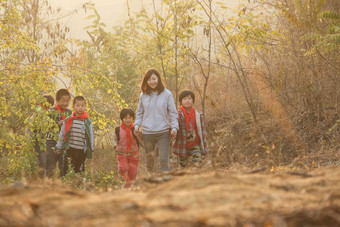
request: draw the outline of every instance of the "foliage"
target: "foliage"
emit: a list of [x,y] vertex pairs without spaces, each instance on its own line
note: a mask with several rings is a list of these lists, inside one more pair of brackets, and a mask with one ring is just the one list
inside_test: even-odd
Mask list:
[[173,91],[180,88],[180,82],[191,71],[188,63],[190,58],[188,48],[192,41],[191,38],[194,34],[194,29],[198,24],[197,16],[195,13],[196,5],[195,1],[175,1],[176,5],[173,1],[163,1],[160,10],[155,9],[153,13],[143,10],[138,14],[136,20],[139,21],[138,26],[136,26],[137,39],[139,44],[138,51],[140,59],[140,63],[144,71],[148,68],[153,67],[158,68],[164,77],[163,79],[169,89]]
[[113,171],[98,171],[96,172],[91,174],[86,177],[87,182],[93,183],[97,189],[105,190],[105,191],[109,190],[109,188],[113,189],[118,187],[119,188],[124,182],[118,174],[117,172]]
[[277,32],[273,31],[271,26],[267,24],[262,13],[250,9],[246,10],[245,6],[240,5],[238,9],[238,15],[236,16],[229,17],[225,24],[225,29],[232,32],[228,38],[228,42],[234,42],[237,46],[239,48],[246,51],[246,55],[250,53],[252,49],[259,50],[268,49],[271,45],[275,39],[278,34]]
[[7,154],[6,157],[6,162],[8,178],[14,181],[15,180],[23,178],[29,178],[35,175],[36,175],[37,169],[38,168],[37,161],[37,153],[35,152],[27,152],[20,150],[16,151],[14,151]]
[[313,53],[317,50],[328,51],[335,51],[339,49],[340,43],[340,14],[339,14],[334,11],[327,10],[327,11],[320,12],[318,16],[320,19],[320,21],[327,21],[326,29],[322,29],[317,33],[313,33],[306,35],[306,38],[308,38],[316,42],[315,43],[315,44],[309,53]]
[[[42,10],[46,8],[49,9],[47,0],[39,2],[35,1],[22,0],[20,1],[1,1],[0,26],[0,92],[0,122],[1,126],[0,135],[0,150],[7,156],[9,168],[14,175],[13,176],[19,177],[20,173],[25,173],[22,168],[27,168],[28,173],[32,170],[30,166],[31,161],[27,152],[32,150],[34,139],[30,138],[30,134],[25,133],[29,122],[28,120],[35,111],[36,106],[41,102],[43,93],[49,93],[53,95],[54,91],[54,78],[58,71],[53,65],[53,55],[62,56],[55,50],[61,48],[64,38],[65,30],[61,31],[62,27],[58,24],[51,22],[42,15]],[[33,128],[31,123],[30,127],[34,130],[40,130],[51,127],[48,122],[44,122],[34,121],[39,124],[35,124]],[[43,137],[39,137],[38,139],[44,147]],[[52,17],[55,12],[49,11]],[[27,162],[23,161],[27,157]],[[46,33],[47,29],[51,31]]]
[[131,63],[129,65],[129,56],[125,53],[123,37],[124,32],[113,34],[105,31],[105,25],[101,22],[100,17],[93,4],[87,6],[92,13],[87,19],[93,19],[92,24],[87,27],[90,40],[77,40],[71,41],[78,46],[78,50],[66,59],[67,67],[61,72],[71,79],[73,89],[77,95],[82,95],[86,97],[88,105],[88,111],[97,132],[105,133],[112,124],[117,124],[119,110],[128,106],[125,100],[131,96],[131,85],[131,81],[127,81],[123,87],[119,78],[123,78],[134,73]]

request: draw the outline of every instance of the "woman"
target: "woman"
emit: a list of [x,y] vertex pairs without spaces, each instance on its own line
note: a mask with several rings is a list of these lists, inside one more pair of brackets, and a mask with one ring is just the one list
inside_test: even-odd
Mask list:
[[[156,69],[152,68],[146,71],[143,78],[141,86],[142,93],[141,91],[138,108],[136,113],[135,128],[135,134],[140,134],[142,132],[147,161],[147,168],[149,172],[153,171],[155,145],[158,143],[161,172],[165,172],[169,171],[168,160],[168,156],[170,145],[170,136],[175,139],[177,134],[178,126],[178,114],[175,105],[172,93],[167,89],[163,85],[160,74]],[[142,124],[142,130],[139,128]]]

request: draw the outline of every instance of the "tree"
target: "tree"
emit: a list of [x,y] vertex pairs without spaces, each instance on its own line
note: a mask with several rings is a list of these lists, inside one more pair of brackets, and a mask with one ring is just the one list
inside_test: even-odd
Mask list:
[[[208,17],[210,21],[204,33],[208,35],[212,32],[212,27],[216,30],[221,44],[219,45],[221,57],[228,62],[223,63],[225,64],[220,63],[220,59],[216,56],[216,61],[218,61],[216,64],[221,66],[232,70],[236,76],[240,84],[247,104],[252,115],[254,121],[257,121],[255,106],[248,79],[248,74],[242,60],[243,55],[242,49],[245,45],[239,44],[249,39],[253,39],[247,35],[253,35],[258,33],[258,31],[251,31],[252,27],[248,24],[252,23],[252,15],[248,16],[245,16],[246,8],[242,7],[239,11],[237,18],[233,17],[230,18],[226,21],[223,20],[226,18],[219,18],[217,14],[213,11],[211,11],[211,0],[207,1],[198,1],[198,2]],[[226,9],[227,7],[221,4],[221,8]],[[208,76],[204,76],[207,82]],[[257,29],[260,31],[262,29]],[[209,59],[209,64],[211,63]]]
[[136,89],[134,76],[135,72],[133,61],[130,56],[129,45],[132,41],[129,37],[130,30],[125,27],[115,27],[114,33],[106,32],[106,25],[102,22],[94,4],[91,3],[86,6],[91,13],[86,19],[92,20],[92,24],[85,28],[89,36],[89,40],[75,40],[74,43],[77,48],[66,60],[66,67],[61,72],[71,79],[71,86],[76,94],[85,96],[88,103],[88,112],[92,119],[98,135],[106,132],[119,118],[119,113],[122,108],[129,105],[133,105],[136,99],[131,99],[131,93]]
[[[197,0],[198,3],[206,14],[208,18],[208,22],[201,22],[199,25],[204,26],[203,33],[203,40],[201,50],[193,45],[190,49],[191,55],[194,61],[198,65],[200,72],[204,79],[203,88],[197,84],[197,83],[194,75],[193,79],[196,90],[198,91],[200,95],[203,114],[205,113],[205,106],[207,89],[211,71],[212,66],[212,46],[213,38],[212,33],[213,35],[212,24],[212,0],[202,2]],[[204,41],[206,37],[207,47],[204,47]],[[204,58],[204,52],[206,52],[206,57]],[[202,51],[203,53],[198,53]]]
[[145,69],[150,68],[150,66],[160,69],[164,77],[163,79],[170,90],[175,91],[176,103],[179,89],[184,76],[190,72],[189,63],[188,46],[191,38],[194,34],[193,29],[197,22],[195,14],[195,1],[188,1],[172,0],[170,1],[163,1],[160,9],[157,9],[153,1],[153,14],[144,9],[137,16],[139,23],[136,29],[138,33],[138,38],[140,45],[139,52],[143,58],[141,62]]
[[[42,99],[42,95],[45,93],[53,94],[55,77],[58,73],[58,69],[53,66],[53,61],[60,57],[60,50],[65,40],[64,36],[67,29],[63,27],[52,19],[48,19],[48,15],[43,15],[43,9],[48,9],[51,17],[56,12],[50,8],[47,1],[29,0],[11,1],[1,0],[0,27],[0,119],[1,126],[0,133],[0,150],[6,153],[9,167],[13,173],[17,170],[17,176],[24,174],[29,174],[32,168],[32,164],[29,160],[33,160],[28,157],[34,154],[26,151],[33,149],[32,144],[34,139],[30,137],[25,132],[29,124],[29,119]],[[39,143],[43,146],[46,142],[42,139]],[[48,127],[48,121],[45,126]]]
[[[290,122],[305,139],[313,147],[321,140],[328,138],[325,134],[335,123],[339,114],[339,78],[333,75],[340,74],[338,69],[339,55],[337,40],[338,35],[336,29],[338,22],[336,14],[330,12],[336,8],[329,1],[319,0],[291,0],[287,1],[283,0],[274,2],[270,1],[256,1],[248,6],[247,9],[254,7],[263,9],[263,20],[267,25],[273,35],[266,40],[259,36],[261,45],[248,46],[252,59],[251,64],[261,71],[262,78],[266,83],[276,94],[289,117]],[[332,19],[326,19],[329,15]]]

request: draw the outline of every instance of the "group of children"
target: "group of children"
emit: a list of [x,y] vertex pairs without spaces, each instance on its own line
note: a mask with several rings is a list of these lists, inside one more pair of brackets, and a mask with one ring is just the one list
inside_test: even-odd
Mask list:
[[44,95],[42,101],[36,111],[48,111],[48,116],[54,123],[53,127],[49,127],[48,132],[44,133],[46,140],[46,151],[43,151],[42,147],[37,138],[37,136],[41,136],[41,132],[35,132],[35,149],[38,153],[39,166],[41,175],[52,177],[57,163],[59,168],[60,176],[63,177],[67,173],[70,159],[71,165],[76,173],[84,171],[84,166],[86,158],[91,158],[94,150],[94,137],[92,121],[87,115],[86,110],[86,99],[82,96],[76,96],[73,100],[73,113],[68,107],[71,99],[71,95],[67,89],[59,89],[56,94],[56,104],[53,108],[54,100],[51,95]]
[[[84,97],[80,96],[76,96],[73,100],[73,113],[68,107],[71,97],[70,93],[65,89],[60,89],[56,94],[56,106],[48,108],[49,105],[53,105],[54,101],[52,96],[45,95],[45,104],[41,102],[40,109],[48,111],[48,115],[55,123],[58,127],[58,140],[48,132],[46,136],[46,152],[42,151],[36,143],[36,149],[39,154],[39,165],[44,171],[47,177],[51,177],[58,162],[61,178],[67,173],[70,160],[75,173],[84,172],[86,158],[90,159],[94,150],[94,137],[92,121],[88,116],[86,112],[86,101]],[[186,90],[179,94],[179,101],[181,105],[173,119],[173,129],[169,128],[165,135],[169,135],[173,136],[174,142],[170,143],[169,139],[165,140],[167,144],[173,147],[172,152],[179,157],[179,164],[183,167],[187,166],[190,156],[194,165],[199,165],[202,159],[207,153],[207,148],[203,114],[194,108],[195,96],[192,91]],[[126,182],[125,187],[130,187],[137,175],[140,157],[139,150],[140,140],[138,139],[140,122],[135,119],[136,118],[134,111],[129,108],[123,108],[120,113],[121,125],[115,128],[113,142],[114,148],[117,152],[118,170],[120,174]],[[164,134],[149,133],[144,134],[144,127],[143,134],[144,146],[147,146],[158,139]],[[152,86],[156,87],[159,82],[157,77],[155,85],[149,80],[153,80],[153,75],[148,80],[148,86]],[[150,122],[158,124],[156,119],[151,117]],[[168,162],[163,165],[164,169],[168,170]],[[140,104],[139,109],[139,113],[144,113]],[[152,114],[160,111],[153,109]],[[148,148],[145,148],[148,157]],[[139,125],[134,125],[134,120]],[[168,156],[168,152],[164,155]]]

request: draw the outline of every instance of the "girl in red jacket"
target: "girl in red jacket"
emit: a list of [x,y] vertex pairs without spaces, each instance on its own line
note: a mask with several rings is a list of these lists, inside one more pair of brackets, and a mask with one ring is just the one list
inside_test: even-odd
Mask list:
[[123,188],[128,188],[131,186],[137,175],[138,169],[138,164],[140,159],[138,146],[139,146],[138,140],[134,134],[134,126],[133,122],[135,117],[135,114],[132,109],[124,108],[120,113],[120,119],[122,120],[122,124],[115,128],[113,143],[115,149],[117,153],[118,164],[118,168],[119,172],[126,182]]

